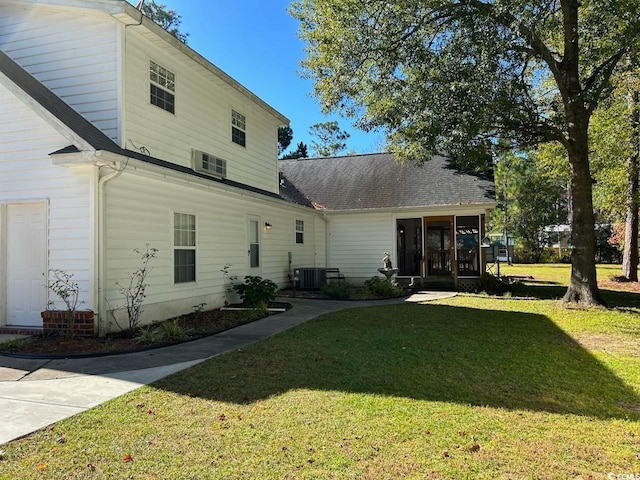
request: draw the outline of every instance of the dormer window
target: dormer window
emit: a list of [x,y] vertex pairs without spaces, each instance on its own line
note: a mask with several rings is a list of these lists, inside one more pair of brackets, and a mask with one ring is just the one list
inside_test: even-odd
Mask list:
[[149,64],[150,68],[149,76],[150,82],[150,103],[157,106],[170,113],[175,114],[175,77],[174,73],[154,62],[150,60]]
[[237,144],[246,147],[246,120],[244,115],[232,109],[232,141]]

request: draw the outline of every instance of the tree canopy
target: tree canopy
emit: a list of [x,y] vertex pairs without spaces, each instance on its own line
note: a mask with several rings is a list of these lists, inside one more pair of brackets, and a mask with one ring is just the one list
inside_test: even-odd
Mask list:
[[329,121],[313,124],[309,130],[309,134],[315,138],[312,141],[312,148],[315,156],[322,157],[327,157],[336,156],[347,148],[346,140],[351,136],[348,132],[341,130],[337,121]]
[[595,273],[595,241],[588,139],[589,119],[603,97],[610,95],[610,76],[625,63],[621,61],[637,49],[640,32],[640,3],[635,0],[490,0],[300,0],[293,2],[290,13],[301,21],[300,36],[307,44],[307,56],[303,63],[303,75],[314,80],[314,91],[325,112],[337,111],[355,120],[356,125],[364,129],[380,128],[386,131],[390,146],[400,160],[421,162],[444,150],[461,165],[488,165],[499,144],[521,149],[547,142],[561,143],[569,159],[572,212],[572,276],[565,300],[590,304],[600,302]]
[[292,159],[305,158],[309,157],[308,152],[307,145],[300,141],[297,146],[296,150],[283,155],[280,159]]
[[189,34],[187,33],[180,32],[179,28],[182,20],[180,15],[173,9],[168,9],[165,4],[155,2],[155,0],[144,0],[139,3],[140,11],[182,42],[186,44]]
[[278,127],[278,155],[280,155],[288,148],[291,143],[293,139],[293,129],[289,126]]

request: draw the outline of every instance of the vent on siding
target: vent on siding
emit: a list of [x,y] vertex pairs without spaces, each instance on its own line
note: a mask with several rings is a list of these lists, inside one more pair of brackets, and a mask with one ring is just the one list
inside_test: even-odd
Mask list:
[[197,150],[193,150],[192,153],[194,166],[194,170],[203,173],[219,177],[226,177],[226,160],[219,158],[207,153]]

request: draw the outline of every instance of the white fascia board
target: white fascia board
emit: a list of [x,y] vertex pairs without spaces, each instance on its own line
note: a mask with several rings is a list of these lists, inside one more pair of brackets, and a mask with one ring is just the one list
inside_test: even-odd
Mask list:
[[70,144],[75,145],[79,150],[92,151],[96,151],[90,144],[77,134],[60,120],[18,86],[4,74],[0,72],[0,84],[6,88],[29,108],[68,140]]
[[61,165],[69,167],[94,166],[115,166],[124,159],[120,155],[102,150],[98,150],[96,151],[83,151],[68,153],[53,153],[49,155],[54,165]]
[[328,215],[355,214],[384,213],[391,213],[405,215],[417,214],[427,211],[429,215],[435,215],[466,214],[473,215],[497,208],[497,202],[483,202],[481,203],[470,203],[443,205],[431,205],[389,208],[383,208],[336,210],[325,209],[321,210]]

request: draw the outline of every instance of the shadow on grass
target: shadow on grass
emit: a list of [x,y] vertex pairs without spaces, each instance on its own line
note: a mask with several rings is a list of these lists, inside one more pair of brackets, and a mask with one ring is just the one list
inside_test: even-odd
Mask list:
[[601,418],[639,418],[638,412],[624,406],[639,404],[638,396],[621,380],[546,317],[530,313],[485,310],[438,305],[404,305],[348,310],[324,316],[240,351],[217,358],[158,382],[154,386],[188,395],[241,404],[257,401],[295,389],[351,392],[503,408],[575,414]]
[[[548,282],[528,282],[514,285],[513,293],[517,295],[543,299],[559,299],[563,297],[567,290],[567,285],[562,285],[552,284]],[[600,288],[600,293],[608,308],[640,308],[640,293],[614,290]]]

